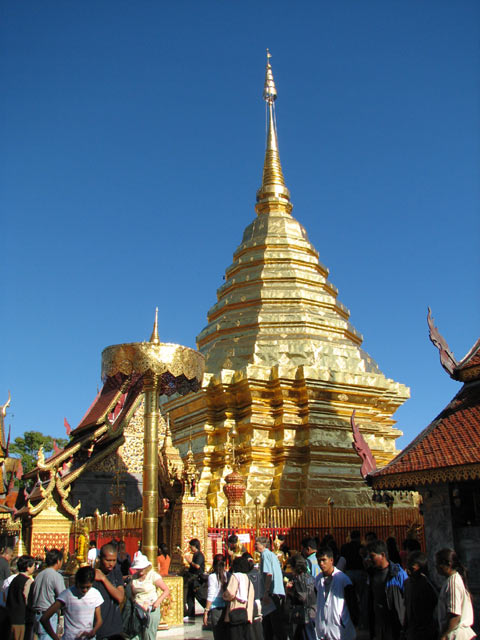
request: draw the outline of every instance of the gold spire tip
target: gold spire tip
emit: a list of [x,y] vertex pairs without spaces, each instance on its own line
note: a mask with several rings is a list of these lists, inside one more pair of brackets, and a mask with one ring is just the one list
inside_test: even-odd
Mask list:
[[267,47],[267,56],[266,71],[264,88],[263,95],[264,100],[269,104],[273,104],[277,97],[277,93],[273,77],[272,68],[270,63],[270,59],[272,56]]
[[290,194],[285,184],[279,154],[275,113],[275,101],[277,97],[277,92],[270,62],[271,54],[267,48],[267,59],[263,97],[266,103],[267,132],[266,149],[261,187],[257,192],[257,199],[256,210],[258,214],[276,211],[283,211],[290,213],[292,209],[292,205],[290,201]]
[[152,333],[150,338],[150,342],[154,344],[160,344],[160,341],[158,333],[158,307],[156,307],[155,314],[155,319]]

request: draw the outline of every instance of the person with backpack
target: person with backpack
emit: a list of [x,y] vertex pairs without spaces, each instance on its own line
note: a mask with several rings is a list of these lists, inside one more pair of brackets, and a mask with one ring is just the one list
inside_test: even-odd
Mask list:
[[334,551],[329,547],[321,547],[317,553],[317,557],[321,571],[315,582],[317,593],[317,607],[315,621],[316,636],[321,640],[353,640],[356,636],[355,626],[358,622],[358,607],[354,588],[349,578],[334,565]]
[[139,614],[143,608],[149,623],[143,626],[139,637],[143,640],[155,640],[160,619],[160,605],[166,597],[170,596],[170,592],[162,577],[152,568],[152,564],[145,555],[139,554],[133,562],[130,571],[133,575],[131,589],[136,610]]
[[290,616],[291,632],[290,636],[292,640],[316,640],[315,627],[316,600],[315,581],[314,577],[309,573],[307,561],[302,555],[298,554],[290,558],[290,565],[294,573],[293,578],[287,585],[287,596],[290,598],[292,607]]
[[251,629],[253,620],[254,598],[254,590],[252,584],[247,575],[250,568],[248,559],[244,557],[236,557],[233,561],[231,570],[232,572],[222,597],[228,602],[226,611],[225,620],[227,624],[227,633],[226,637],[230,640],[251,640]]

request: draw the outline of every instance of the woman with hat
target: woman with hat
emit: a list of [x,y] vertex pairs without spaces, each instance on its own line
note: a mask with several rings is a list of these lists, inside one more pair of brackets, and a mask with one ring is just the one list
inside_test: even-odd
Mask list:
[[142,632],[142,640],[155,640],[158,626],[160,619],[160,605],[162,601],[170,595],[168,587],[163,580],[159,573],[153,570],[151,563],[145,555],[139,553],[131,565],[130,571],[133,575],[131,586],[133,598],[135,603],[143,608],[149,615],[149,622]]

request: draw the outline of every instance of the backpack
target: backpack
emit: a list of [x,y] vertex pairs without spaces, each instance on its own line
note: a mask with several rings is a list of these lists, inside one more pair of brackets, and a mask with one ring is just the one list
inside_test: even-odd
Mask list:
[[309,622],[315,618],[316,610],[316,597],[315,580],[310,574],[304,573],[294,578],[293,593],[292,592],[293,601],[293,606],[291,612],[291,622],[297,624],[304,624]]
[[142,637],[143,632],[149,624],[149,614],[141,607],[134,602],[132,592],[131,583],[127,584],[125,589],[126,595],[125,605],[122,612],[123,631],[129,637],[137,636]]

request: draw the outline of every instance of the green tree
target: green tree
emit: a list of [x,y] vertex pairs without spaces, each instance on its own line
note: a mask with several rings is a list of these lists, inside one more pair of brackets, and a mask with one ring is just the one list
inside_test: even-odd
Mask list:
[[60,449],[64,448],[68,442],[68,439],[58,438],[53,438],[50,436],[46,436],[37,431],[27,431],[20,437],[16,437],[13,443],[10,443],[9,449],[9,453],[20,457],[22,461],[23,471],[26,474],[37,466],[37,453],[42,445],[45,457],[49,457],[54,450],[54,440]]

